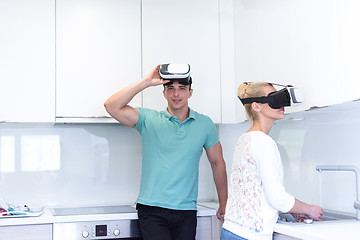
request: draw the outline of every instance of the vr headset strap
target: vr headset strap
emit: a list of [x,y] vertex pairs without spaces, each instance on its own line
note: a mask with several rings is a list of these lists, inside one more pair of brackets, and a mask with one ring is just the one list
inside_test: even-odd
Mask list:
[[268,103],[268,98],[267,96],[263,96],[261,97],[257,97],[247,98],[243,98],[243,99],[239,97],[238,97],[244,106],[244,104],[254,103],[252,102],[263,103]]

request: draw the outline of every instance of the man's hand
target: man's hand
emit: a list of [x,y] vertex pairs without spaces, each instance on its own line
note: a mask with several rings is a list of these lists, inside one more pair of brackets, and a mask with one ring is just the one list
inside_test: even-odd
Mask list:
[[128,105],[130,101],[134,98],[135,95],[142,91],[146,88],[150,86],[154,86],[162,84],[166,84],[170,81],[161,79],[158,69],[161,65],[157,65],[146,77],[122,89],[111,96],[104,104],[107,111],[112,117],[118,121],[123,125],[130,127],[134,127],[138,121],[139,115],[137,109]]
[[226,206],[224,205],[220,205],[217,212],[217,218],[220,220],[224,221],[225,209]]
[[155,86],[165,84],[171,81],[169,80],[164,80],[160,77],[159,70],[160,64],[159,64],[147,74],[148,75],[144,77],[143,80],[147,82],[148,86]]

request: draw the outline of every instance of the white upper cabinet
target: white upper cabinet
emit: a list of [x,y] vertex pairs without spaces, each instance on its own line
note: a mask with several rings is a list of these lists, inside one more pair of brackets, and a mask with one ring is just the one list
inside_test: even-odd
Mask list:
[[[286,1],[260,1],[244,0],[235,2],[235,27],[236,73],[237,85],[245,81],[264,81],[285,84],[290,84],[301,89],[304,94],[305,100],[302,105],[295,108],[286,108],[286,112],[301,111],[315,106],[320,107],[349,101],[360,98],[360,9],[360,2],[353,0],[336,0],[330,1],[326,0]],[[243,108],[237,99],[238,111],[237,121],[244,120]]]
[[[103,105],[107,98],[122,88],[141,78],[141,11],[140,0],[56,0],[56,7],[56,121],[60,122],[65,118],[86,118],[109,117]],[[141,106],[141,96],[137,95],[130,104],[134,106]]]
[[237,100],[236,91],[237,89],[235,77],[235,53],[234,46],[235,48],[234,29],[234,7],[233,0],[220,0],[219,3],[220,35],[220,54],[221,82],[221,123],[234,123],[236,120],[236,106]]
[[55,118],[55,1],[51,0],[36,0],[32,1],[22,0],[1,0],[0,5],[0,86],[0,121],[19,122],[54,122]]
[[[191,65],[191,70],[193,94],[189,101],[189,106],[194,110],[207,115],[211,117],[214,122],[221,123],[221,99],[220,66],[219,23],[219,11],[218,0],[175,0],[171,1],[161,0],[142,0],[142,21],[143,39],[142,43],[143,49],[143,74],[145,75],[158,64],[163,63],[187,63]],[[167,103],[163,96],[163,86],[149,87],[143,91],[143,106],[159,110],[165,110]]]

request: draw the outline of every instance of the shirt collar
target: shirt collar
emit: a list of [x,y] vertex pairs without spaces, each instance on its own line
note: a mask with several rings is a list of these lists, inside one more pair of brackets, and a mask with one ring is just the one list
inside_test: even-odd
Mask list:
[[[163,112],[164,114],[169,120],[178,119],[177,117],[172,115],[169,113],[167,107]],[[196,112],[194,111],[189,107],[189,116],[184,122],[188,120],[189,119],[195,119],[196,117]]]

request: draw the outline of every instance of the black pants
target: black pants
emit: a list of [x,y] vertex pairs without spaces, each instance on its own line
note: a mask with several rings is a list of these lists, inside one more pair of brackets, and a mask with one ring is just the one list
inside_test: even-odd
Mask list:
[[138,216],[140,227],[144,240],[195,240],[197,221],[197,210],[174,210],[163,208],[137,204]]

